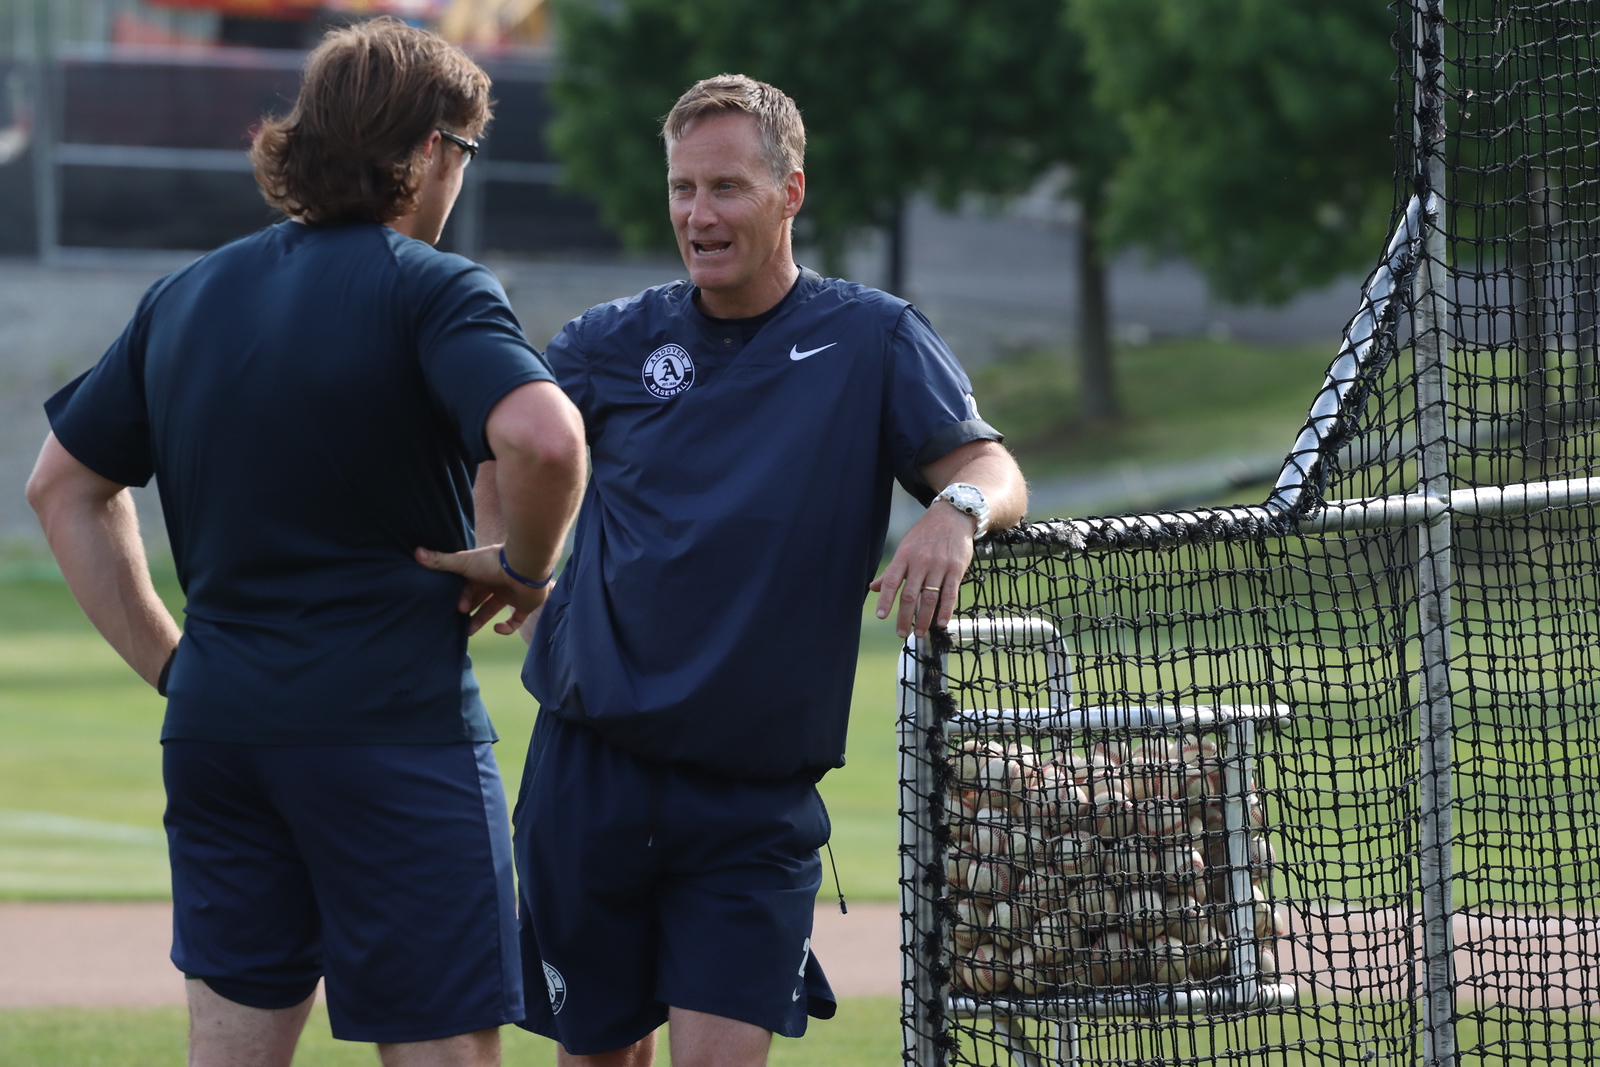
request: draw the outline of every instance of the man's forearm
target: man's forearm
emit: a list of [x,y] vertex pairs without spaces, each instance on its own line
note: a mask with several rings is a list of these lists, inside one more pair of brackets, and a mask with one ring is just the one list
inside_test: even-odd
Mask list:
[[131,494],[81,467],[52,437],[41,456],[28,493],[67,584],[94,626],[131,667],[153,686],[181,636],[179,627],[153,588]]
[[519,573],[538,580],[552,573],[560,555],[571,518],[577,508],[583,485],[584,469],[582,450],[570,454],[549,456],[510,454],[497,458],[495,476],[507,560]]
[[497,464],[493,460],[480,463],[474,485],[474,528],[477,544],[482,545],[501,543],[505,540],[505,528],[496,480]]
[[989,529],[1007,529],[1020,522],[1025,515],[1027,503],[1026,483],[1012,457],[997,443],[975,442],[952,455],[951,460],[932,465],[926,472],[931,484],[938,488],[957,482],[974,485],[983,493],[990,510]]
[[521,387],[491,412],[487,434],[495,456],[492,474],[506,557],[512,568],[525,577],[540,581],[552,572],[562,548],[569,523],[577,509],[586,473],[583,428],[578,412],[554,384],[543,382]]

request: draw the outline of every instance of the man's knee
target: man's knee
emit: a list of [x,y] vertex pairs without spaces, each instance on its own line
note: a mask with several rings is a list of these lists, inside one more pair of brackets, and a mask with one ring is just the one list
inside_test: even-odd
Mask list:
[[772,1039],[772,1031],[739,1020],[673,1006],[670,1010],[670,1038],[673,1067],[765,1067]]
[[378,1051],[383,1067],[499,1067],[501,1060],[500,1028],[491,1028],[434,1040],[413,1042],[378,1043]]
[[634,1044],[610,1052],[595,1055],[573,1056],[558,1044],[557,1067],[652,1067],[656,1048],[656,1034],[653,1032]]

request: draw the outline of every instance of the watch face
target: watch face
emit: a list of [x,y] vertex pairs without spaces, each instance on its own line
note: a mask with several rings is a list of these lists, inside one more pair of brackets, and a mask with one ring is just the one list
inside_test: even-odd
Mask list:
[[970,487],[964,485],[947,488],[948,497],[952,503],[962,510],[972,512],[981,507],[984,502],[980,494],[976,492]]

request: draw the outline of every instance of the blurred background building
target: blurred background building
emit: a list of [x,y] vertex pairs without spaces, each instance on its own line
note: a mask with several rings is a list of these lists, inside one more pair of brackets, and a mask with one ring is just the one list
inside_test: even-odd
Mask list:
[[245,153],[250,129],[264,113],[284,111],[295,96],[303,55],[330,25],[382,13],[431,27],[469,47],[494,77],[499,119],[468,184],[449,237],[455,250],[468,254],[610,250],[617,244],[588,203],[556,189],[560,171],[543,142],[550,25],[542,0],[177,0],[0,0],[0,254],[36,255],[48,262],[108,249],[206,249],[272,221],[255,187]]
[[[45,431],[41,401],[93,362],[122,328],[146,286],[196,255],[277,220],[255,186],[246,151],[253,125],[293,104],[306,51],[333,25],[386,13],[433,29],[466,47],[494,79],[495,117],[445,234],[443,247],[489,263],[501,279],[532,342],[541,346],[583,308],[682,275],[671,251],[627,252],[589,195],[562,187],[563,167],[548,143],[551,83],[561,54],[581,40],[554,41],[548,0],[0,0],[0,557],[39,551],[39,532],[20,492]],[[1055,445],[1093,445],[1104,427],[1073,424],[1077,402],[1063,383],[1083,320],[1083,215],[1063,190],[1069,171],[1057,167],[1021,194],[967,196],[952,208],[939,208],[926,189],[909,194],[896,218],[895,237],[868,226],[852,236],[842,257],[801,247],[800,261],[914,298],[979,382],[980,395],[1033,397],[1052,414],[1034,434],[1017,434],[1034,486],[1034,514],[1081,513],[1199,498],[1278,470],[1284,434],[1210,441],[1156,461],[1080,457]],[[1331,353],[1356,297],[1355,278],[1305,290],[1284,304],[1230,303],[1217,297],[1192,262],[1118,247],[1103,259],[1104,297],[1114,346],[1127,351],[1201,339],[1260,367],[1279,361],[1277,346],[1314,342]],[[1168,383],[1129,364],[1127,434],[1170,421],[1142,413]],[[148,535],[160,538],[152,493],[140,491]],[[1287,420],[1305,410],[1296,385]],[[649,43],[669,60],[677,54],[671,42]],[[833,186],[854,180],[849,169],[830,173]]]

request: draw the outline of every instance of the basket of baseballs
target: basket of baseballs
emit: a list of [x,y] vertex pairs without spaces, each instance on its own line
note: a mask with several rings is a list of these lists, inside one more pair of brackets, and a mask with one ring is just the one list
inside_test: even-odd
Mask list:
[[1258,797],[1247,797],[1252,901],[1232,901],[1221,759],[1216,741],[1202,734],[1094,742],[1080,751],[1036,752],[1030,745],[969,738],[950,754],[952,792],[946,803],[952,842],[947,867],[952,981],[956,991],[967,995],[1071,996],[1113,993],[1139,985],[1167,987],[1210,983],[1234,973],[1234,946],[1253,943],[1259,976],[1268,981],[1277,975],[1275,940],[1286,933],[1285,919],[1261,888],[1274,861]]

